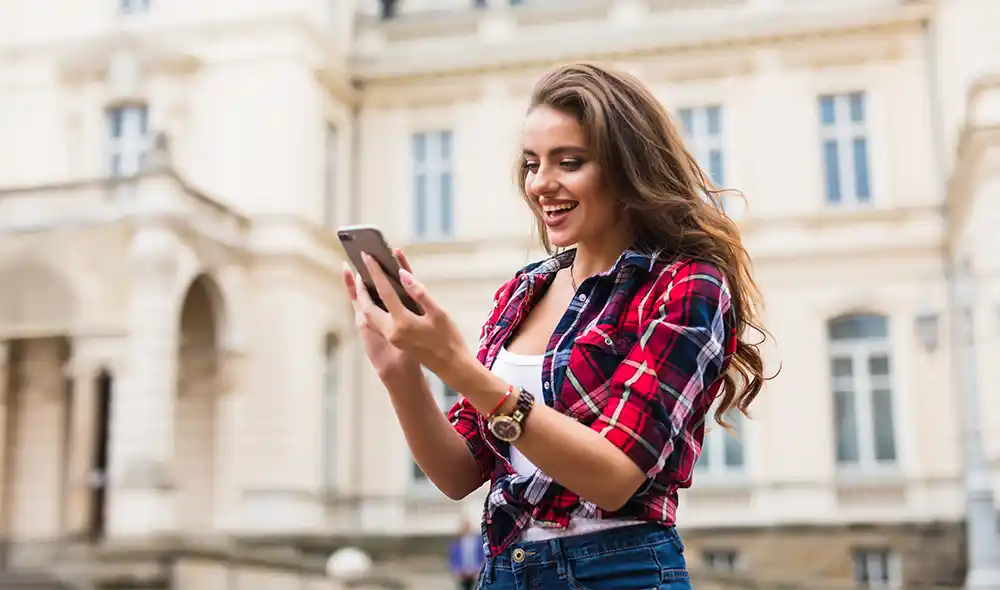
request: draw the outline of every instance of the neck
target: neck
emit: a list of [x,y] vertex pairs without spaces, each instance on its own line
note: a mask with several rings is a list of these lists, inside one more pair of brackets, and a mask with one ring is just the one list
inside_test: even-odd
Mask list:
[[581,242],[577,244],[577,249],[573,264],[575,278],[579,283],[586,278],[610,269],[629,245],[630,240],[623,236],[608,236],[607,238],[592,242]]

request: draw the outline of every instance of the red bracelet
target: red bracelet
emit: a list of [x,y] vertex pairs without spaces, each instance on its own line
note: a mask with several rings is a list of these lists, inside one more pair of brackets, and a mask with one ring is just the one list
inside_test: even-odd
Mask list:
[[508,398],[513,394],[514,390],[514,386],[510,385],[501,398],[493,410],[488,414],[487,413],[487,418],[492,418]]

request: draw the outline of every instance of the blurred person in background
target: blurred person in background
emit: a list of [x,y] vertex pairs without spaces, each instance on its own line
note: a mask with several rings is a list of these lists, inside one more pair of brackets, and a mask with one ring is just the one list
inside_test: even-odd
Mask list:
[[[551,256],[519,271],[496,292],[492,311],[482,330],[477,356],[468,351],[458,327],[414,275],[400,251],[400,280],[424,312],[418,315],[406,310],[381,268],[370,257],[365,259],[387,311],[374,305],[356,274],[345,266],[344,281],[352,295],[357,324],[369,358],[387,389],[411,452],[422,470],[449,497],[459,500],[490,481],[484,512],[485,565],[479,584],[484,589],[583,587],[594,590],[691,587],[681,540],[674,526],[679,488],[689,487],[704,437],[706,416],[715,403],[714,419],[721,425],[732,408],[745,414],[765,381],[758,343],[746,340],[750,331],[765,333],[758,320],[759,296],[737,226],[722,210],[721,197],[686,149],[664,106],[634,77],[591,65],[568,65],[546,74],[534,89],[524,125],[517,181],[524,199],[535,215],[542,242]],[[437,406],[420,367],[426,367],[463,396],[445,419]]]
[[458,583],[458,587],[462,590],[472,590],[475,586],[484,563],[484,549],[481,536],[464,516],[459,527],[458,535],[449,547],[449,568]]

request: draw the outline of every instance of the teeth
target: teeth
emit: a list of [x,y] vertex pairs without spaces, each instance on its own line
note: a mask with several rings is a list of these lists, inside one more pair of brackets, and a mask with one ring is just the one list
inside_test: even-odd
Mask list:
[[549,213],[560,211],[568,210],[573,208],[578,205],[575,203],[564,204],[551,206],[544,206],[543,209],[544,212]]

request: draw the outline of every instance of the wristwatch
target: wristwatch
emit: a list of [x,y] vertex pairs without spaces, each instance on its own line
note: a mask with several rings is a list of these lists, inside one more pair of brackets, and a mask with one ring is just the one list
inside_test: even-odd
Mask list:
[[510,443],[515,441],[523,434],[524,423],[534,404],[534,397],[524,389],[520,387],[515,408],[510,415],[495,415],[489,419],[488,426],[492,434],[499,440]]

